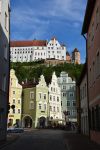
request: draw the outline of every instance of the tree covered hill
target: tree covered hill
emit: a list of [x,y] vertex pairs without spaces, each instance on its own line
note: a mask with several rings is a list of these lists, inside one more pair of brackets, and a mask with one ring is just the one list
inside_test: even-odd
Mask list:
[[59,77],[61,72],[64,71],[66,71],[69,75],[70,76],[77,81],[78,81],[83,68],[83,65],[82,64],[78,65],[65,63],[64,64],[60,64],[55,66],[49,66],[49,67],[46,65],[41,61],[37,62],[19,63],[21,62],[15,63],[11,63],[11,70],[13,67],[14,71],[15,69],[16,75],[18,78],[19,82],[25,81],[26,79],[30,81],[33,81],[35,78],[37,81],[42,73],[45,77],[47,84],[50,83],[52,75],[52,74],[55,70],[57,76]]

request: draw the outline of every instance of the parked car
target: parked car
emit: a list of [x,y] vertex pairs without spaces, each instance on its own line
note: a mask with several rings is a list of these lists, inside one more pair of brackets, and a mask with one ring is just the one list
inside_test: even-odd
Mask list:
[[24,131],[24,129],[22,128],[10,127],[12,128],[7,128],[7,133],[23,133]]

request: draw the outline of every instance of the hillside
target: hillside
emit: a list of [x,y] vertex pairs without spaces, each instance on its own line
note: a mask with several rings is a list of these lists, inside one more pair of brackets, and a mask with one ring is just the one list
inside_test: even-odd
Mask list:
[[68,64],[67,63],[55,66],[49,66],[49,67],[45,65],[41,60],[40,62],[36,62],[22,63],[11,63],[11,70],[12,68],[16,71],[16,75],[18,78],[19,82],[25,81],[26,79],[30,81],[33,81],[34,79],[34,77],[37,81],[41,74],[43,74],[44,75],[47,83],[50,83],[52,74],[55,70],[57,76],[59,76],[61,71],[66,71],[69,75],[70,76],[74,79],[76,79],[77,82],[79,78],[83,67],[83,66],[81,63],[80,65]]

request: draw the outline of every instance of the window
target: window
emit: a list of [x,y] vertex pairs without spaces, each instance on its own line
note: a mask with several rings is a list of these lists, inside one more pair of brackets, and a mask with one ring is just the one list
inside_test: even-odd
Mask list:
[[66,82],[66,79],[63,78],[63,82]]
[[46,94],[44,94],[44,99],[46,99]]
[[91,41],[93,41],[94,37],[94,22],[92,25],[92,36],[91,39],[92,37]]
[[53,96],[53,100],[55,101],[55,96]]
[[50,94],[50,100],[52,100],[52,96]]
[[15,94],[15,91],[13,91],[13,94]]
[[66,97],[66,93],[61,94],[64,96],[62,97]]
[[39,98],[41,99],[42,98],[42,94],[40,92],[39,94]]
[[3,75],[2,86],[2,90],[5,91],[6,91],[6,75]]
[[97,29],[100,22],[100,15],[99,8],[97,8],[96,13],[96,29]]
[[100,56],[98,51],[96,58],[96,76],[97,78],[100,74]]
[[50,111],[52,111],[52,106],[50,106]]
[[12,113],[15,113],[15,109],[11,110],[14,112]]
[[57,97],[57,102],[59,102],[59,97]]
[[70,102],[68,100],[67,102],[67,106],[70,106]]
[[8,17],[6,11],[5,14],[5,28],[8,32]]
[[73,97],[74,95],[73,91],[72,93],[71,91],[69,94],[69,97]]
[[66,89],[66,86],[63,86],[63,89]]
[[44,110],[46,110],[46,104],[44,104]]
[[29,109],[31,109],[29,110],[34,109],[34,102],[32,100],[29,104]]
[[13,104],[15,104],[15,99],[13,99]]
[[67,114],[70,115],[71,114],[70,111],[67,111]]
[[34,92],[30,92],[30,99],[34,99]]
[[39,104],[39,108],[41,111],[42,106],[43,105]]
[[59,112],[59,107],[57,107],[57,112]]
[[18,100],[18,104],[20,104],[20,100]]
[[75,117],[76,114],[76,110],[73,110],[72,112]]
[[53,110],[55,113],[55,107],[54,105]]
[[76,106],[76,101],[73,101],[73,106]]
[[18,113],[20,113],[20,109],[18,109]]

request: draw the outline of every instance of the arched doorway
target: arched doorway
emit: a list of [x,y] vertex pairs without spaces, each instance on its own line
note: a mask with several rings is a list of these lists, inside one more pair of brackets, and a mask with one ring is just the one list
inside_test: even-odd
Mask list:
[[24,128],[32,128],[32,120],[31,116],[25,116],[23,119],[23,124]]
[[45,127],[46,119],[46,118],[42,116],[42,117],[39,118],[39,123],[40,127],[44,128]]

